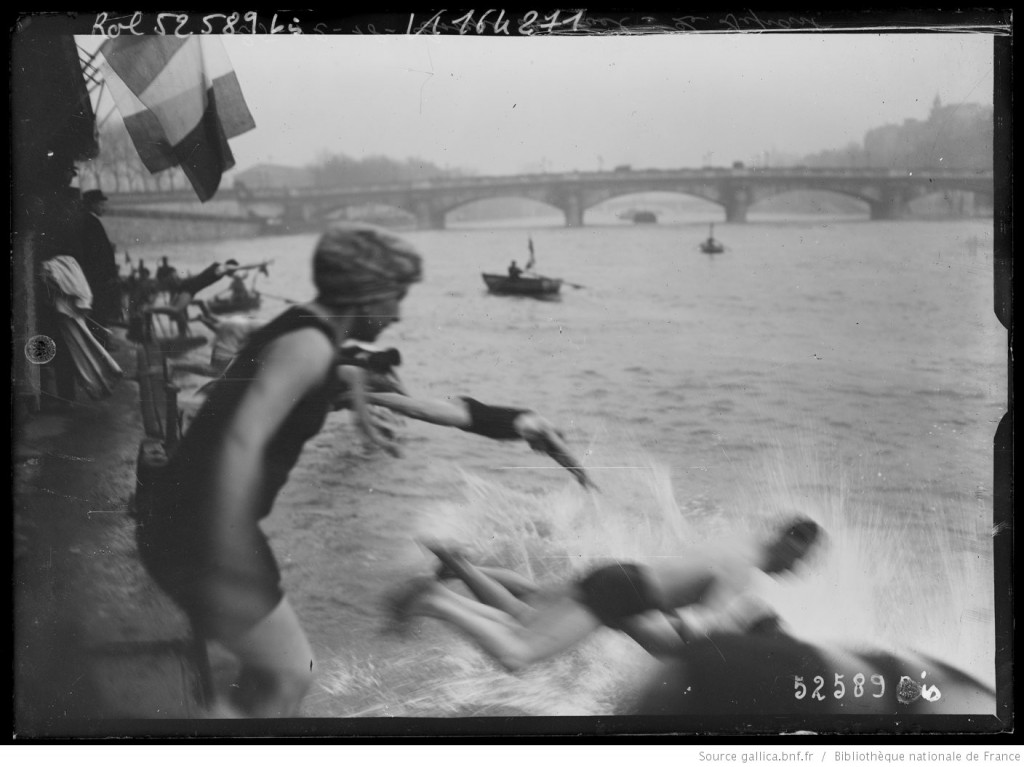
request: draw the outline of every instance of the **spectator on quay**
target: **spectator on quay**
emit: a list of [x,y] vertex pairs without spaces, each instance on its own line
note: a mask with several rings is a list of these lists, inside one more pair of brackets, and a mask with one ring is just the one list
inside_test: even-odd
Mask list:
[[93,293],[92,319],[101,326],[122,322],[122,304],[119,274],[114,245],[110,240],[102,220],[108,199],[101,189],[92,189],[82,194],[80,265]]
[[156,272],[156,279],[159,285],[172,285],[179,280],[177,269],[169,264],[169,260],[167,256],[163,256]]
[[236,260],[230,259],[222,265],[218,261],[212,264],[196,275],[178,279],[160,287],[172,292],[170,304],[159,306],[151,303],[144,309],[147,325],[152,315],[167,315],[176,323],[179,337],[187,336],[190,319],[188,309],[196,294],[215,283],[225,276],[234,275],[239,265]]

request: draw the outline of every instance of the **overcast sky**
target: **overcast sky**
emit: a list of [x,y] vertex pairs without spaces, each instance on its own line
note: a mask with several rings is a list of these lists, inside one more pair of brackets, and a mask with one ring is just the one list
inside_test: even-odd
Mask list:
[[425,159],[438,165],[497,175],[544,169],[553,171],[610,169],[617,165],[675,168],[756,160],[767,151],[800,155],[861,142],[866,130],[910,118],[925,119],[937,94],[944,104],[968,103],[993,104],[992,36],[979,34],[882,34],[694,34],[521,38],[386,35],[228,36],[223,38],[256,123],[256,129],[231,141],[239,171],[264,162],[303,166],[327,151],[359,158],[371,155]]

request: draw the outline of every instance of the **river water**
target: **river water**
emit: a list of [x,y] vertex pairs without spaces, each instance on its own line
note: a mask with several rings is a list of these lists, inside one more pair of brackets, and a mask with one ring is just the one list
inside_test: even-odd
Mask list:
[[[603,492],[587,495],[551,462],[525,448],[418,423],[404,424],[405,456],[398,460],[365,448],[345,413],[335,414],[304,454],[266,527],[281,562],[286,587],[317,651],[320,675],[303,713],[313,716],[591,715],[617,713],[652,662],[620,634],[603,630],[575,651],[514,677],[503,672],[448,626],[423,620],[407,636],[383,633],[382,596],[404,580],[433,567],[412,539],[424,534],[454,537],[479,556],[543,579],[562,577],[601,560],[664,557],[697,540],[759,532],[791,510],[811,514],[829,530],[828,544],[795,581],[780,585],[775,598],[787,621],[802,635],[914,647],[938,655],[991,684],[994,678],[992,557],[993,435],[1006,406],[1006,334],[993,312],[991,221],[885,222],[808,218],[715,226],[728,251],[710,258],[697,251],[707,224],[679,221],[652,226],[616,225],[611,219],[574,230],[544,219],[496,228],[477,226],[405,233],[425,256],[425,279],[405,299],[402,320],[379,339],[402,350],[402,378],[413,393],[438,397],[469,393],[486,402],[534,407],[560,425]],[[131,248],[150,263],[165,254],[182,271],[196,271],[213,260],[274,261],[257,286],[264,293],[304,300],[311,297],[310,264],[314,234]],[[487,295],[480,275],[527,259],[527,236],[534,240],[538,271],[570,281],[557,302]],[[260,314],[271,317],[286,304],[266,297]]]

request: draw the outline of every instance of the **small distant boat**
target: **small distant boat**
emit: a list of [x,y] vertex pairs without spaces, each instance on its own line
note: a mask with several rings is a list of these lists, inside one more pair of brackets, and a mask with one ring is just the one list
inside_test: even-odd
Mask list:
[[706,254],[717,254],[725,251],[725,246],[719,241],[715,240],[713,233],[713,223],[710,227],[708,238],[700,243],[700,250]]
[[520,276],[515,278],[506,275],[482,273],[482,277],[489,291],[494,294],[507,295],[547,296],[559,294],[562,285],[564,280],[539,276],[529,277]]
[[260,308],[262,300],[261,294],[251,289],[245,297],[228,295],[217,296],[206,302],[210,311],[216,314],[228,314],[254,311]]
[[291,233],[288,224],[281,218],[264,218],[261,222],[261,233],[265,235],[279,235]]
[[[271,262],[267,261],[260,263],[238,267],[233,275],[231,287],[221,292],[206,302],[210,311],[216,314],[224,314],[248,312],[254,311],[260,308],[262,300],[260,293],[254,288],[259,275],[269,276],[268,266]],[[240,274],[248,271],[252,271],[252,279],[247,287]]]

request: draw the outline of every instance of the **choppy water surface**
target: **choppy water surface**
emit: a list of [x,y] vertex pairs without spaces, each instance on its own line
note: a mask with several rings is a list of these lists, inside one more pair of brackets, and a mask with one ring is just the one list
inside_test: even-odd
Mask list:
[[[315,716],[434,716],[615,713],[652,662],[627,639],[605,630],[574,652],[515,677],[502,672],[447,626],[424,622],[408,637],[382,635],[380,598],[387,589],[432,566],[411,539],[421,533],[456,537],[478,554],[543,579],[560,577],[605,558],[658,558],[707,537],[757,532],[791,509],[817,516],[830,531],[829,545],[795,582],[780,586],[776,599],[799,634],[903,644],[934,653],[990,682],[994,677],[991,544],[993,435],[1006,403],[1006,334],[992,313],[992,247],[990,222],[807,221],[715,226],[729,250],[710,259],[696,251],[704,225],[612,226],[455,229],[406,233],[426,257],[426,278],[405,301],[402,321],[379,339],[403,351],[403,377],[412,392],[440,397],[470,393],[485,401],[534,407],[561,425],[604,492],[592,497],[577,490],[568,475],[525,448],[415,423],[406,424],[406,458],[366,453],[345,414],[336,414],[308,450],[268,525],[287,585],[319,654],[321,678],[306,711]],[[275,260],[259,287],[267,294],[310,299],[310,258],[314,235],[132,249],[150,262],[163,254],[185,271],[215,260]],[[533,237],[540,272],[570,281],[558,302],[489,296],[479,275],[527,258],[527,235]],[[269,317],[285,305],[267,298],[261,312]]]

